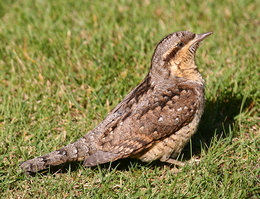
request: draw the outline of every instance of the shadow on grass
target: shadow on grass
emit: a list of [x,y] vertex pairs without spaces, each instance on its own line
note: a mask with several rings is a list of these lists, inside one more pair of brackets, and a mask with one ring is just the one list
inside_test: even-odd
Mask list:
[[[249,107],[252,102],[252,99],[248,98],[244,101],[242,96],[235,96],[230,92],[220,95],[222,98],[219,97],[216,101],[207,101],[205,105],[205,109],[197,132],[191,139],[192,145],[192,150],[189,144],[184,148],[181,155],[185,161],[191,159],[191,155],[200,155],[202,147],[205,148],[209,147],[215,135],[218,138],[222,137],[223,138],[230,136],[230,130],[233,130],[235,122],[235,118],[241,111],[244,112]],[[243,103],[243,109],[240,110]],[[234,136],[236,135],[231,135]]]
[[[206,146],[210,146],[214,135],[224,138],[229,136],[230,131],[234,126],[233,124],[236,116],[240,113],[241,105],[243,100],[242,97],[233,97],[231,93],[225,93],[224,97],[219,98],[215,101],[210,101],[206,102],[205,107],[204,113],[202,117],[198,131],[191,139],[192,143],[192,150],[188,143],[180,155],[181,158],[182,156],[182,160],[188,160],[191,158],[191,154],[194,155],[199,155],[201,152],[201,148]],[[115,168],[118,170],[129,170],[129,166],[137,164],[141,166],[148,165],[152,167],[155,166],[163,166],[166,164],[159,161],[155,161],[150,164],[144,163],[138,160],[134,159],[127,158],[127,159],[118,160],[114,162],[101,165],[100,166],[101,169]],[[42,172],[40,173],[44,175],[50,172],[51,174],[60,173],[66,173],[70,170],[71,171],[77,171],[81,164],[82,163],[74,162],[71,163],[67,163],[63,165],[51,168],[47,171]],[[251,104],[252,100],[248,98],[245,102],[242,111],[246,109]],[[95,169],[98,167],[93,167],[91,168]]]

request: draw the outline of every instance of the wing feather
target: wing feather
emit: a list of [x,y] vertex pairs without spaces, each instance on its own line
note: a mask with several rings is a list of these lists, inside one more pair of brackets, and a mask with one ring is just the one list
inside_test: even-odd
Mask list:
[[154,142],[170,135],[177,131],[184,126],[191,122],[194,117],[196,111],[200,105],[198,97],[193,87],[188,84],[183,84],[177,83],[178,87],[173,85],[158,87],[151,87],[149,78],[146,78],[142,84],[141,84],[134,90],[116,107],[112,110],[110,114],[115,114],[120,111],[120,117],[118,117],[111,122],[107,123],[104,131],[99,138],[97,144],[98,152],[94,154],[90,157],[91,161],[85,160],[85,165],[93,166],[89,162],[103,163],[126,157],[145,149]]

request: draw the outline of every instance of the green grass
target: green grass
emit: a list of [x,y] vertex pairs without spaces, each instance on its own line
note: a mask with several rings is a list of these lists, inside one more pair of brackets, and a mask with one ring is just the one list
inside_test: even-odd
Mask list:
[[[257,198],[260,191],[259,156],[260,132],[260,69],[259,65],[260,37],[260,1],[241,0],[177,1],[124,1],[50,0],[10,0],[0,2],[0,194],[1,198],[120,198]],[[191,157],[201,159],[200,165],[189,164],[178,170],[174,167],[156,162],[151,164],[145,164],[132,160],[124,160],[94,168],[84,168],[81,164],[67,165],[62,173],[39,175],[28,177],[18,168],[21,162],[54,150],[75,140],[96,126],[117,103],[144,78],[149,68],[151,56],[156,45],[167,34],[182,30],[188,30],[198,33],[214,31],[213,35],[207,38],[197,53],[197,64],[206,81],[206,108],[198,132],[180,156],[183,161],[189,161]]]

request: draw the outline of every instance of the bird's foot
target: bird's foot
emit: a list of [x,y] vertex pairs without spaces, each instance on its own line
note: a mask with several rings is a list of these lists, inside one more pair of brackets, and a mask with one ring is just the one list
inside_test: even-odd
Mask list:
[[200,159],[196,158],[191,158],[189,161],[185,162],[179,161],[175,159],[169,158],[169,159],[162,161],[173,165],[175,165],[179,167],[183,167],[187,164],[192,164],[199,165],[200,161]]
[[185,166],[185,163],[177,160],[176,159],[172,159],[170,158],[164,161],[164,162],[174,165],[181,167]]

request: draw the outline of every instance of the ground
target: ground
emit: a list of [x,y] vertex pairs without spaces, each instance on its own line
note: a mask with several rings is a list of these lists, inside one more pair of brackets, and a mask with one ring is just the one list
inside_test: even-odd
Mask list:
[[[10,0],[0,2],[0,192],[1,198],[178,198],[257,198],[260,191],[259,157],[260,95],[260,69],[259,65],[260,35],[260,1],[238,0],[217,1],[213,0],[205,1],[155,1],[149,0],[139,1],[110,0],[112,1],[62,0]],[[200,160],[199,164],[192,163],[180,168],[157,162],[146,164],[129,159],[93,168],[85,168],[79,163],[65,165],[54,172],[49,172],[31,177],[26,176],[18,167],[21,162],[59,148],[79,138],[97,125],[115,105],[143,79],[149,69],[151,56],[157,43],[167,34],[182,30],[187,30],[197,33],[211,31],[215,33],[205,40],[197,52],[197,64],[206,81],[206,108],[197,133],[179,157],[184,163],[196,159]]]

